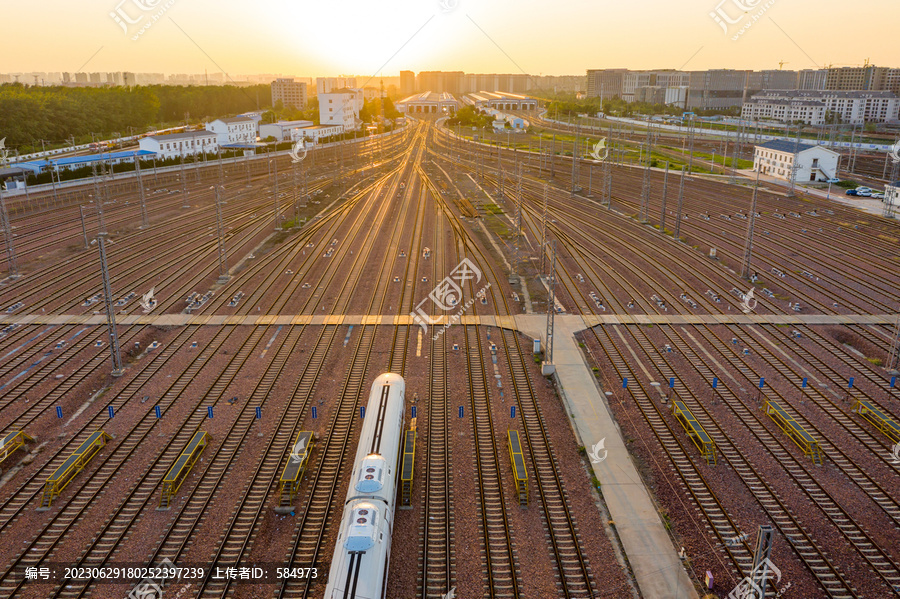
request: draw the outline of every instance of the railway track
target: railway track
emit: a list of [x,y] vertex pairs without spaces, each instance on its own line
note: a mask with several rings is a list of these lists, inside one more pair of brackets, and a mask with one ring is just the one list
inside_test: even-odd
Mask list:
[[[454,496],[453,491],[452,452],[450,440],[450,398],[448,377],[446,337],[442,335],[430,341],[429,385],[425,433],[427,434],[423,482],[424,486],[423,513],[421,520],[419,557],[420,573],[418,584],[418,594],[421,599],[442,599],[456,584]],[[434,258],[432,264],[432,281],[442,281],[448,271],[449,255],[441,251]],[[448,247],[445,238],[445,227],[442,220],[443,211],[437,208],[433,247],[442,249]]]

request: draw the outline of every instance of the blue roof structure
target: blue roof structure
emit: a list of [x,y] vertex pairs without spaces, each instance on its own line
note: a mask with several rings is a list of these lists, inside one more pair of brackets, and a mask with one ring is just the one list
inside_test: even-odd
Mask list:
[[129,150],[129,151],[95,154],[84,156],[74,156],[61,158],[53,160],[43,160],[15,163],[13,166],[30,169],[37,174],[48,168],[73,167],[77,168],[78,165],[87,165],[98,162],[107,161],[112,161],[124,159],[130,159],[135,156],[142,157],[154,157],[156,153],[145,150]]
[[[793,154],[797,154],[798,144],[794,141],[774,140],[758,145],[757,147]],[[801,152],[810,148],[801,142],[799,145],[799,149]]]

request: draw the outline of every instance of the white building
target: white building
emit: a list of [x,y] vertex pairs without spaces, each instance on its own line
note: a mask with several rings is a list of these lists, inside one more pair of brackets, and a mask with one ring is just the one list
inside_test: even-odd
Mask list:
[[798,120],[814,125],[823,124],[828,113],[832,113],[843,123],[855,124],[868,123],[896,123],[900,118],[900,97],[889,91],[785,90],[768,90],[753,95],[750,100],[742,105],[742,118],[748,120],[772,119],[787,122]]
[[222,145],[230,143],[242,143],[255,142],[257,134],[257,121],[250,117],[242,116],[222,119],[218,119],[206,124],[206,130],[216,134],[218,143]]
[[900,181],[897,181],[892,184],[885,185],[885,189],[883,203],[886,205],[900,206]]
[[836,176],[839,158],[838,153],[821,146],[808,146],[791,141],[775,140],[756,146],[754,157],[754,170],[758,169],[761,175],[765,175],[790,181],[796,160],[795,182],[814,181],[825,181]]
[[363,106],[364,100],[362,91],[357,89],[342,88],[328,93],[322,93],[318,94],[320,122],[323,125],[341,125],[345,131],[356,130],[360,124],[359,113]]
[[482,92],[472,93],[463,96],[463,101],[467,104],[479,109],[492,108],[499,110],[515,110],[528,111],[537,109],[538,103],[536,99],[527,96],[505,92]]
[[396,103],[395,106],[400,113],[408,113],[455,114],[458,108],[458,103],[452,95],[446,92],[439,93],[427,91],[410,96]]
[[313,121],[305,120],[296,120],[294,121],[280,121],[270,124],[264,124],[259,126],[259,135],[262,140],[273,137],[278,141],[293,140],[293,131],[297,129],[309,127],[314,125]]
[[291,140],[296,141],[302,139],[310,140],[314,143],[318,143],[320,139],[326,138],[332,136],[341,134],[343,130],[340,125],[311,125],[313,126],[293,129],[291,133]]
[[149,136],[141,139],[139,143],[140,150],[155,152],[159,158],[166,159],[205,153],[217,153],[219,145],[215,132],[205,131],[193,131],[162,135]]
[[787,123],[792,123],[799,121],[811,125],[821,125],[826,123],[826,110],[825,103],[820,101],[786,98],[759,97],[754,96],[750,101],[743,104],[741,115],[742,119],[754,121],[759,120],[772,120]]

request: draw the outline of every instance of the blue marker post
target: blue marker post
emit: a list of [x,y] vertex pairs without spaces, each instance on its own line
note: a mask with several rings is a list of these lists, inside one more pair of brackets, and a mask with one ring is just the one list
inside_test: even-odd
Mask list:
[[669,380],[669,387],[670,389],[674,388],[675,377],[671,377]]
[[464,416],[464,408],[463,406],[459,406],[459,418],[463,418]]
[[158,405],[154,407],[154,410],[156,418],[159,419],[161,418],[161,409]]
[[261,419],[261,407],[257,406],[255,409],[255,416],[257,420]]
[[312,406],[311,409],[311,415],[313,419],[317,419],[317,408],[316,406]]
[[718,382],[718,378],[716,377],[714,377],[712,384],[712,388],[715,389],[717,389]]
[[760,389],[764,388],[764,377],[761,377],[759,381],[759,387]]
[[416,418],[417,412],[417,406],[412,406],[411,409],[411,416],[412,418]]
[[365,406],[360,406],[360,418],[363,419],[364,419],[365,415]]
[[57,405],[56,410],[57,418],[62,418],[63,416],[63,412],[61,407]]
[[807,388],[808,384],[808,380],[805,376],[802,380],[802,388]]
[[516,405],[515,407],[514,405],[510,407],[510,412],[511,418],[515,419],[516,409]]
[[211,419],[213,418],[213,406],[208,406],[208,410],[207,408],[208,414],[208,418]]
[[848,385],[848,389],[851,388],[853,388],[854,382],[854,377],[849,377]]
[[109,407],[108,405],[108,412],[109,418],[113,418],[115,414],[114,412],[114,408],[111,404]]
[[628,383],[628,379],[626,376],[624,379],[623,377],[622,387],[623,389],[627,388]]
[[896,380],[897,378],[896,376],[892,376],[890,380],[890,388],[895,388],[896,384]]

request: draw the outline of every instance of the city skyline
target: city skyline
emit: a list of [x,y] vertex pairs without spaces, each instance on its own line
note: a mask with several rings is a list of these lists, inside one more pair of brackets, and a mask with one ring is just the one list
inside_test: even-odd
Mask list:
[[[401,1],[388,6],[351,1],[336,5],[301,5],[278,0],[259,0],[251,12],[234,2],[211,3],[186,0],[90,0],[76,4],[52,0],[41,3],[6,3],[3,20],[21,24],[40,23],[41,36],[28,26],[8,28],[0,45],[5,56],[17,57],[0,68],[4,72],[106,72],[229,73],[295,73],[304,78],[355,72],[357,77],[398,75],[400,71],[456,70],[474,73],[526,73],[532,75],[582,75],[586,70],[606,68],[700,70],[717,68],[797,70],[868,63],[892,67],[891,45],[875,42],[886,38],[898,9],[884,0],[869,1],[866,11],[834,17],[839,6],[836,0],[822,0],[812,12],[807,5],[781,0],[694,0],[685,3],[655,2],[605,7],[579,0],[552,5],[551,12],[545,3],[525,2],[510,6],[495,2],[472,3],[465,0]],[[887,18],[871,19],[871,14],[882,14]]]

